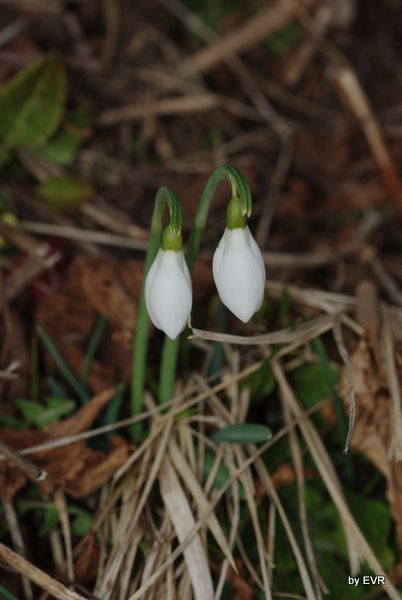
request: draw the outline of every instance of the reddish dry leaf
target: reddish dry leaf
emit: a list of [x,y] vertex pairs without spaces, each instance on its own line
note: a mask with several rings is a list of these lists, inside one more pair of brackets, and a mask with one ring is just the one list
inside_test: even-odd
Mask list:
[[105,261],[105,259],[77,257],[75,263],[82,290],[89,305],[97,312],[106,316],[112,324],[125,332],[130,342],[135,329],[136,319],[136,304],[139,298],[143,274],[143,263],[131,261],[123,262]]
[[80,542],[79,550],[76,548],[74,552],[74,568],[75,580],[82,585],[85,586],[92,582],[96,577],[98,567],[100,550],[96,542],[95,537],[91,532],[85,538],[82,544]]
[[242,569],[242,565],[237,560],[237,564],[239,575],[235,573],[231,566],[229,567],[227,575],[227,583],[232,587],[231,594],[231,600],[251,600],[255,597],[255,593],[252,587],[241,575]]
[[65,484],[64,488],[68,494],[77,498],[87,496],[109,480],[119,467],[127,461],[131,452],[131,447],[124,438],[116,436],[110,440],[111,449],[106,455],[102,452],[87,449],[83,462],[82,468],[76,472],[75,477],[69,477]]
[[[73,259],[67,271],[65,281],[56,292],[39,302],[35,321],[43,326],[71,367],[78,375],[82,373],[87,345],[97,317],[100,313],[108,319],[108,333],[112,341],[113,349],[108,354],[109,344],[104,344],[105,348],[100,358],[99,354],[93,362],[89,380],[91,387],[95,392],[99,392],[119,380],[127,381],[131,359],[131,349],[136,320],[136,308],[140,292],[143,273],[143,261],[116,262],[103,258],[90,258],[79,256]],[[113,362],[115,348],[122,348],[119,352],[120,360]]]
[[66,419],[61,420],[48,427],[47,430],[49,437],[53,438],[76,434],[86,430],[91,426],[99,413],[108,403],[115,393],[115,388],[110,388],[102,392],[95,396],[78,411],[72,416]]

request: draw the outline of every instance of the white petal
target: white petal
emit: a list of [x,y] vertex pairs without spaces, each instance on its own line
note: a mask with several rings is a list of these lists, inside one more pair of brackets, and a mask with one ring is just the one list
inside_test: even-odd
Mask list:
[[170,338],[175,339],[185,327],[191,310],[192,302],[192,292],[190,275],[182,252],[166,251],[160,250],[148,274],[145,286],[145,296],[148,312],[152,322],[166,333]]
[[251,317],[262,305],[265,287],[265,268],[261,254],[257,245],[248,228],[226,229],[214,255],[213,262],[213,273],[216,286],[222,302],[243,322],[247,322]]
[[160,263],[161,255],[160,257],[161,249],[160,249],[157,254],[148,272],[145,283],[145,290],[144,290],[146,306],[151,320],[156,327],[160,329],[161,328],[159,324],[156,316],[153,312],[151,305],[150,298],[150,290]]

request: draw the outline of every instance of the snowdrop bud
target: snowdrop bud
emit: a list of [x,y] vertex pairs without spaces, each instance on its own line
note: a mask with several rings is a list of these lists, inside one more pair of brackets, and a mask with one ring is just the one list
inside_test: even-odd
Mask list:
[[150,268],[145,281],[145,299],[148,312],[151,320],[155,326],[163,331],[170,339],[175,339],[184,329],[191,311],[192,303],[192,291],[190,274],[183,254],[181,240],[175,239],[170,229],[166,228],[162,240],[162,246]]
[[[236,227],[231,229],[227,227],[213,256],[213,275],[218,292],[223,304],[243,322],[249,321],[252,316],[262,305],[264,294],[266,273],[261,253],[248,227]],[[231,224],[228,218],[228,227]]]

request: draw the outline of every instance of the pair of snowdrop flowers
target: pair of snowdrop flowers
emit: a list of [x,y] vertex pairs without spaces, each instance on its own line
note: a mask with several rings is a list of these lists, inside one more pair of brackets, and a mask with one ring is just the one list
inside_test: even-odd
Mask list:
[[[264,297],[266,273],[262,256],[241,212],[239,198],[233,197],[229,203],[227,211],[227,226],[213,257],[213,277],[220,297],[224,305],[243,322],[249,321],[253,314],[261,307]],[[192,307],[192,288],[190,274],[183,254],[181,234],[174,234],[170,225],[165,228],[162,238],[161,246],[147,274],[145,284],[145,300],[151,322],[173,340],[185,329]]]

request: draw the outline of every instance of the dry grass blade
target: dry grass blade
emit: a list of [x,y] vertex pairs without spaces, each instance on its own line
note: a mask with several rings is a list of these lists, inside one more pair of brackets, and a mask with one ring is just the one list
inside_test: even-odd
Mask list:
[[334,338],[338,348],[338,350],[347,370],[349,405],[349,422],[347,435],[344,450],[346,454],[347,452],[352,438],[355,421],[356,406],[355,397],[355,390],[353,380],[353,373],[351,364],[347,350],[343,340],[340,320],[336,319],[334,326]]
[[247,461],[239,464],[241,471],[239,474],[239,478],[243,486],[245,492],[247,504],[253,527],[256,540],[256,544],[263,583],[263,591],[267,600],[272,600],[271,586],[268,573],[268,566],[267,553],[264,544],[259,518],[258,510],[253,492],[255,490],[251,489],[250,482],[253,484],[247,472]]
[[394,357],[395,356],[392,332],[390,325],[388,313],[385,307],[382,307],[381,311],[383,326],[383,352],[386,371],[391,398],[390,416],[391,436],[389,452],[393,460],[399,461],[402,460],[402,416],[401,401],[400,386],[396,369]]
[[162,115],[181,114],[193,112],[203,112],[208,111],[219,106],[220,102],[218,98],[212,94],[206,93],[205,94],[193,95],[181,97],[176,97],[162,100],[149,104],[140,104],[130,105],[107,111],[101,114],[98,119],[99,126],[109,126],[124,121],[133,121],[142,120],[152,115]]
[[[271,499],[276,509],[281,520],[293,552],[295,558],[308,600],[315,600],[315,595],[308,570],[306,565],[295,535],[293,531],[285,510],[276,491],[271,478],[268,473],[264,463],[260,458],[260,452],[253,448],[254,452],[256,469],[267,494]],[[292,427],[289,423],[289,432]]]
[[66,499],[64,493],[61,489],[57,489],[54,494],[54,500],[56,508],[57,509],[61,525],[64,540],[67,563],[67,574],[70,581],[74,581],[74,571],[73,558],[71,534],[71,530]]
[[[232,472],[230,478],[215,496],[214,500],[210,505],[210,510],[213,510],[229,488],[236,480],[243,471],[251,465],[270,447],[285,435],[290,427],[294,427],[298,424],[298,419],[294,419],[289,427],[285,427],[266,443],[261,445],[245,462],[241,467],[237,468]],[[169,557],[159,568],[156,572],[152,574],[146,584],[139,589],[131,596],[129,600],[139,600],[155,582],[174,562],[180,555],[185,547],[197,533],[209,515],[207,514],[202,515],[184,541],[173,551]],[[312,413],[321,408],[326,401],[323,401],[308,411],[307,414]],[[211,391],[217,389],[213,387]]]
[[[177,472],[182,478],[195,501],[201,513],[207,513],[209,510],[209,503],[199,483],[176,443],[172,439],[169,443],[169,453],[171,461]],[[223,553],[228,560],[232,568],[237,572],[237,568],[235,563],[229,546],[218,520],[213,512],[211,512],[206,522]]]
[[[191,57],[181,65],[181,73],[191,73],[196,71],[205,72],[209,71],[222,61],[229,58],[234,54],[247,50],[254,47],[263,39],[268,37],[283,27],[296,16],[300,9],[300,3],[293,0],[278,0],[275,4],[271,6],[266,10],[250,18],[245,24],[217,40],[209,46]],[[303,2],[304,7],[313,2]]]
[[142,238],[137,238],[101,231],[97,231],[65,225],[60,225],[49,223],[27,220],[23,220],[20,224],[23,230],[46,236],[51,235],[73,240],[80,240],[84,239],[95,244],[146,251],[148,245],[147,241]]
[[273,370],[285,402],[287,402],[294,417],[298,419],[299,427],[322,479],[337,509],[343,524],[348,544],[352,543],[352,554],[355,558],[355,563],[352,567],[352,574],[358,567],[358,563],[365,559],[375,574],[384,576],[384,589],[392,600],[400,600],[400,594],[386,576],[380,564],[352,515],[343,495],[338,477],[323,443],[319,435],[311,421],[300,406],[287,381],[283,370],[278,361],[274,360],[272,364]]
[[16,297],[25,289],[43,272],[52,268],[61,258],[61,254],[55,253],[45,257],[34,255],[27,258],[25,262],[11,274],[6,283],[5,296],[7,300],[11,300]]
[[[26,556],[26,550],[24,541],[19,524],[18,518],[11,501],[4,501],[3,504],[5,516],[12,541],[15,549],[19,555],[25,558]],[[33,592],[30,579],[24,574],[22,572],[21,577],[22,586],[26,600],[33,600]]]
[[295,331],[283,330],[255,336],[241,336],[205,331],[191,327],[193,334],[188,339],[197,338],[225,343],[244,345],[259,345],[289,343],[303,341],[307,341],[333,328],[336,316],[334,315],[326,315],[315,318],[306,323],[300,324]]
[[394,201],[398,211],[402,212],[402,185],[385,142],[366,95],[354,71],[349,66],[341,65],[337,65],[335,69],[334,78],[340,94],[350,108],[352,112],[358,120],[366,137],[368,144],[377,163],[386,185]]
[[[235,480],[232,486],[233,507],[230,510],[230,503],[227,501],[229,516],[230,514],[231,528],[229,538],[229,545],[232,549],[238,532],[238,528],[240,521],[240,503],[239,482]],[[215,600],[219,600],[222,594],[227,576],[229,565],[227,558],[222,565],[220,575],[215,594]],[[229,466],[230,473],[234,471],[235,467],[232,453],[228,450],[226,461]]]
[[143,470],[142,477],[143,481],[145,481],[144,488],[135,503],[135,512],[127,525],[119,537],[118,542],[109,560],[105,570],[105,577],[100,586],[98,594],[104,600],[108,600],[111,596],[121,565],[126,553],[131,545],[133,536],[138,524],[139,519],[152,488],[158,475],[159,470],[164,459],[172,425],[172,419],[169,415],[161,438],[156,452],[150,447],[154,454],[151,468],[149,470],[147,461],[143,461],[141,466]]
[[[183,542],[194,527],[195,521],[189,505],[177,475],[169,460],[165,460],[160,475],[160,484],[161,494],[170,518],[174,526],[179,541]],[[210,572],[206,555],[199,536],[197,533],[184,549],[183,552],[196,600],[213,600],[214,594],[211,574]]]
[[28,578],[33,582],[43,589],[47,591],[55,598],[59,600],[87,600],[83,596],[69,589],[26,560],[22,557],[14,552],[2,543],[0,543],[0,560],[4,561],[7,565]]
[[[323,582],[319,572],[309,531],[307,512],[305,497],[305,480],[303,460],[302,455],[296,431],[291,428],[288,434],[289,442],[296,478],[298,493],[300,523],[306,554],[309,561],[311,572],[314,579],[317,598],[322,599],[321,588],[324,593],[330,593]],[[289,425],[291,418],[290,411],[288,406],[282,396],[282,409],[284,417],[284,422]]]
[[[247,367],[234,376],[218,384],[205,392],[201,393],[186,401],[184,400],[196,390],[191,388],[186,394],[178,394],[169,401],[161,405],[152,408],[143,412],[137,416],[124,419],[110,425],[104,426],[80,433],[63,437],[31,447],[25,448],[20,451],[19,455],[28,455],[68,445],[80,440],[87,439],[112,431],[116,429],[126,427],[142,420],[148,417],[153,417],[163,411],[167,408],[171,407],[169,414],[162,417],[166,420],[173,418],[178,414],[202,402],[207,399],[212,395],[222,391],[235,382],[240,381],[256,371],[261,366],[262,360]],[[0,460],[4,460],[4,456],[0,455]],[[175,404],[174,408],[171,404]]]

